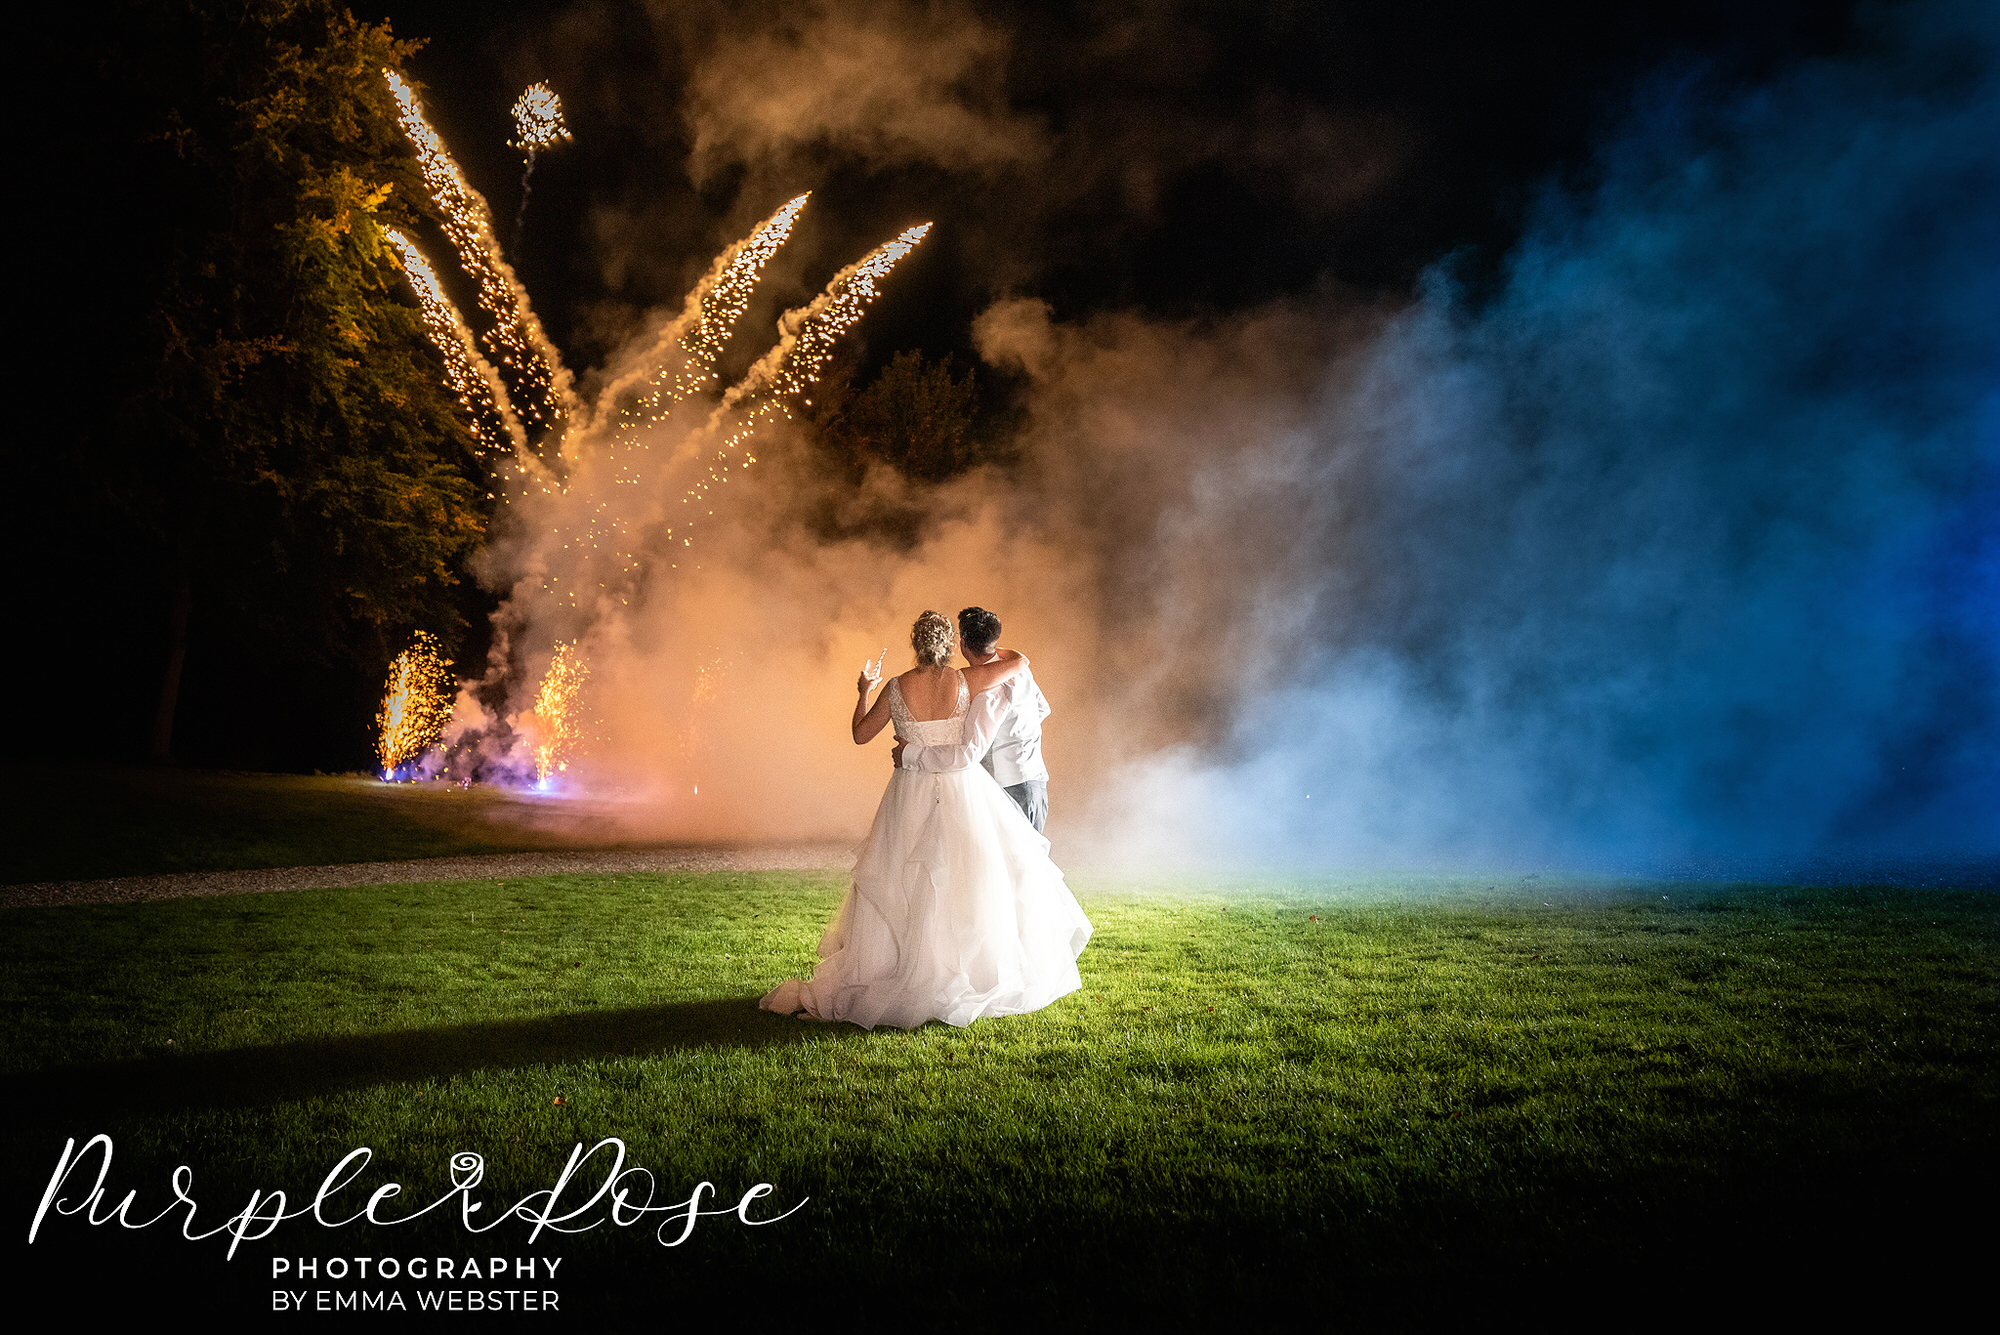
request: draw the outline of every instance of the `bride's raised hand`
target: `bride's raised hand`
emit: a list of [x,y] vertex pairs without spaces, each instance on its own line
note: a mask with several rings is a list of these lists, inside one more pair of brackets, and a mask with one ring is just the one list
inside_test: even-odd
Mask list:
[[871,691],[881,680],[883,667],[886,660],[887,649],[885,646],[879,658],[865,661],[857,682],[857,691],[864,695]]
[[857,684],[858,693],[852,720],[852,736],[857,745],[865,745],[876,737],[889,720],[892,700],[886,690],[875,696],[872,706],[869,698],[871,689],[881,681],[887,653],[885,646],[881,658],[865,661]]

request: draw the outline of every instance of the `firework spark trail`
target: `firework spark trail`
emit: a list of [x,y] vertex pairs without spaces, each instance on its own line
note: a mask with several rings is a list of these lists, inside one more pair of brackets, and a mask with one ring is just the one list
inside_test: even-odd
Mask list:
[[[599,437],[595,471],[603,484],[643,488],[649,480],[643,465],[650,451],[641,430],[665,421],[676,405],[714,388],[714,367],[731,330],[742,316],[764,266],[788,238],[808,195],[789,200],[750,234],[720,254],[691,292],[679,315],[665,325],[633,369],[607,386],[578,433],[578,446],[594,424],[615,424],[609,437]],[[637,536],[651,522],[600,497],[582,524],[554,526],[549,539],[560,547],[616,562],[616,581],[628,580],[640,572]],[[621,595],[611,578],[572,584],[562,595],[574,609],[592,587],[613,599]],[[576,474],[560,490],[584,483],[584,474]],[[547,576],[543,592],[554,592],[555,576]],[[552,492],[552,480],[543,480],[542,493]]]
[[518,377],[515,398],[521,414],[537,427],[553,427],[574,405],[572,379],[529,304],[527,294],[503,256],[493,233],[490,211],[483,196],[470,185],[443,142],[424,117],[413,90],[396,72],[384,69],[384,76],[398,105],[400,123],[416,149],[427,188],[442,213],[445,230],[459,254],[462,265],[477,281],[480,306],[495,322],[483,341],[495,360]]
[[788,311],[779,322],[779,340],[724,397],[711,419],[711,425],[744,400],[768,392],[772,397],[801,392],[816,382],[830,356],[833,342],[864,315],[866,307],[879,296],[877,281],[885,276],[924,239],[933,224],[927,223],[912,227],[836,274],[819,297],[804,307]]
[[452,712],[452,683],[437,640],[427,632],[417,631],[413,645],[392,663],[385,686],[385,694],[376,719],[378,734],[377,751],[385,781],[423,756],[439,740]]
[[[684,505],[701,507],[712,486],[726,483],[732,453],[749,439],[763,421],[774,415],[791,416],[786,399],[810,389],[823,372],[837,338],[859,320],[879,294],[878,283],[924,239],[933,224],[913,226],[835,275],[821,294],[805,307],[790,310],[779,320],[779,341],[723,396],[703,429],[690,439],[690,448],[697,449],[720,431],[729,415],[749,404],[713,451],[706,474],[681,498]],[[702,508],[667,531],[669,539],[679,534],[682,546],[691,545],[685,533],[707,510]],[[740,467],[756,463],[755,457],[746,453]]]
[[674,405],[712,387],[715,363],[732,327],[742,315],[766,263],[789,237],[797,218],[809,198],[809,191],[787,202],[747,237],[724,250],[687,298],[682,312],[660,330],[651,348],[641,358],[637,368],[613,381],[597,400],[596,413],[601,418],[617,410],[618,400],[644,385],[649,387],[632,408],[620,414],[626,424],[661,421]]
[[570,757],[580,737],[579,693],[590,669],[578,652],[576,643],[557,643],[548,669],[538,690],[532,710],[531,725],[538,783],[546,782],[550,775],[567,771]]
[[[714,387],[715,363],[732,328],[743,314],[764,266],[788,238],[810,192],[788,201],[748,236],[725,249],[687,297],[682,312],[662,328],[635,368],[612,382],[598,397],[591,419],[597,422],[616,421],[616,432],[601,464],[612,486],[643,487],[648,480],[641,465],[646,451],[642,428],[665,421],[677,405]],[[651,522],[602,501],[581,527],[558,529],[551,538],[578,551],[587,550],[615,561],[619,580],[638,575],[641,565],[635,536]],[[572,606],[577,606],[588,585],[562,591]],[[607,596],[621,596],[611,581],[589,581]],[[553,591],[553,578],[544,581],[544,591]]]
[[447,383],[469,416],[483,456],[497,467],[499,462],[490,456],[506,454],[508,442],[519,448],[527,441],[498,372],[480,352],[475,337],[454,303],[445,294],[433,268],[412,240],[395,229],[385,229],[419,298],[420,309],[433,342],[444,355]]

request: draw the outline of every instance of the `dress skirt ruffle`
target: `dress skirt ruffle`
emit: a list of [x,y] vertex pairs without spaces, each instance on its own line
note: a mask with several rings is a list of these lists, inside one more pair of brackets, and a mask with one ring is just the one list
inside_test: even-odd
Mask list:
[[945,772],[895,770],[853,874],[853,884],[818,946],[820,962],[810,979],[783,982],[762,999],[763,1009],[861,1025],[912,1028],[934,1019],[962,1027],[979,1018],[1033,1012],[1082,986],[1076,962],[1093,930],[1048,854],[1049,845],[983,767]]

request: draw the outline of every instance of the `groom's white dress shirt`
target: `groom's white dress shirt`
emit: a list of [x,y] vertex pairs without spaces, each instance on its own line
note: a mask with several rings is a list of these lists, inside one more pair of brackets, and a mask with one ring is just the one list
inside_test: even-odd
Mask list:
[[902,768],[937,772],[963,768],[981,762],[1003,788],[1031,781],[1047,781],[1049,775],[1041,755],[1041,724],[1052,711],[1027,668],[999,685],[973,695],[964,724],[965,743],[951,746],[904,745]]

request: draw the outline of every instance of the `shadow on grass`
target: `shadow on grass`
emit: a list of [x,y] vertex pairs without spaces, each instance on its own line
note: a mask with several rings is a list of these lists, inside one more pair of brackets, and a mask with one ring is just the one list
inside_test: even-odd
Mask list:
[[584,1060],[639,1057],[703,1048],[765,1048],[814,1040],[850,1041],[868,1036],[853,1025],[806,1022],[760,1010],[754,996],[369,1035],[307,1040],[169,1057],[150,1057],[15,1075],[0,1079],[0,1097],[12,1108],[31,1107],[48,1114],[113,1107],[134,1115],[183,1109],[252,1106],[314,1097],[383,1084],[434,1081],[484,1070],[515,1070]]

